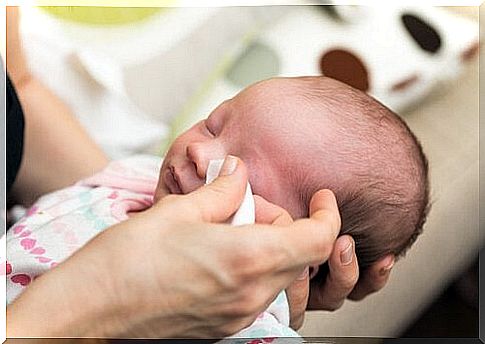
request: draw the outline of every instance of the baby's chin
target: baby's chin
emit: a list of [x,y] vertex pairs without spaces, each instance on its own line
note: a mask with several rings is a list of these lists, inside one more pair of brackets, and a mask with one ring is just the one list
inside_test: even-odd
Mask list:
[[164,179],[168,177],[163,177],[167,174],[167,170],[168,169],[163,166],[162,167],[159,176],[158,182],[154,193],[154,201],[155,203],[162,199],[163,198],[171,194],[174,194],[167,185]]
[[163,198],[169,195],[170,193],[166,188],[160,180],[159,180],[158,184],[155,190],[153,198],[153,202],[156,203],[162,199]]

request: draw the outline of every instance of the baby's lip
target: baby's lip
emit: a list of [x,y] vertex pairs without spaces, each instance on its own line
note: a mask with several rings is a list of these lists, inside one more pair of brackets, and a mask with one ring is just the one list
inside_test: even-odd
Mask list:
[[173,166],[169,166],[166,171],[166,172],[164,176],[164,182],[171,194],[183,194],[183,192],[179,182],[176,176],[175,169]]

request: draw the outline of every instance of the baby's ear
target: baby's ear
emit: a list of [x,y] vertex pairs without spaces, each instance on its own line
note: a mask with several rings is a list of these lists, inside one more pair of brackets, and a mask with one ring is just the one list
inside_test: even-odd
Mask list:
[[256,223],[268,224],[284,226],[291,224],[293,220],[290,214],[284,209],[268,201],[262,197],[258,195],[254,195],[255,207],[255,215]]

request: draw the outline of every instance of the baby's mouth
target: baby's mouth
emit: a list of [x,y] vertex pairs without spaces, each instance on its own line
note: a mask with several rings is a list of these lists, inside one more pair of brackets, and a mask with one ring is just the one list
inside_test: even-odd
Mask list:
[[176,177],[176,174],[173,166],[169,166],[166,173],[165,172],[164,181],[166,186],[169,190],[171,194],[183,194],[183,192],[178,181]]

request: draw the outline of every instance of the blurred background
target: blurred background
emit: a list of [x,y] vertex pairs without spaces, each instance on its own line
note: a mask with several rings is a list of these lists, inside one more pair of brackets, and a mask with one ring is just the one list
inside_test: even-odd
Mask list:
[[478,65],[479,43],[479,7],[422,7],[399,5],[385,8],[366,6],[270,6],[189,8],[175,7],[151,8],[81,7],[21,7],[21,32],[26,53],[33,72],[67,103],[92,136],[113,159],[139,153],[162,155],[173,138],[199,120],[206,117],[214,107],[253,82],[275,76],[326,75],[343,81],[372,95],[399,114],[409,125],[421,141],[430,163],[432,209],[423,234],[404,259],[396,264],[389,283],[384,290],[359,302],[348,302],[337,312],[309,312],[300,334],[310,337],[367,336],[376,337],[478,337],[478,254],[483,245],[480,230],[478,190],[479,174],[479,70]]

